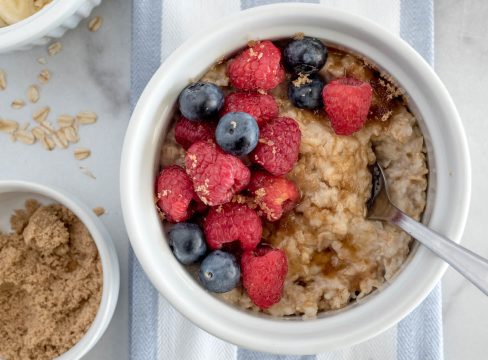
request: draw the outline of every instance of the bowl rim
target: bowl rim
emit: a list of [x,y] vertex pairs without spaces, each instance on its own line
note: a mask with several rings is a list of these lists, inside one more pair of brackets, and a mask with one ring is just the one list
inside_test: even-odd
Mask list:
[[[38,39],[42,38],[47,35],[54,29],[62,25],[66,19],[75,13],[83,3],[92,2],[94,0],[72,0],[68,1],[54,0],[45,6],[39,11],[32,15],[16,23],[4,27],[0,27],[0,52],[6,52],[29,44]],[[95,0],[95,3],[99,3],[102,0]]]
[[[434,154],[437,175],[436,194],[429,225],[459,243],[467,218],[471,189],[471,167],[466,137],[458,114],[453,102],[444,86],[433,70],[418,53],[398,37],[366,18],[321,5],[307,4],[274,4],[246,10],[223,19],[217,24],[188,39],[163,63],[147,85],[135,108],[125,137],[121,162],[120,181],[122,209],[131,244],[142,267],[155,287],[181,313],[200,327],[218,337],[238,345],[255,350],[285,354],[310,354],[352,345],[368,339],[393,326],[415,308],[430,293],[448,266],[423,247],[419,247],[410,263],[381,293],[362,305],[337,315],[306,321],[288,321],[255,317],[217,300],[183,274],[167,245],[150,238],[162,233],[155,209],[149,209],[147,192],[152,191],[152,183],[142,179],[152,169],[160,132],[164,131],[173,106],[166,97],[176,98],[175,88],[185,82],[172,74],[187,58],[203,52],[207,43],[215,43],[243,28],[247,36],[255,32],[251,26],[268,22],[283,33],[281,37],[293,35],[296,19],[306,18],[309,22],[300,24],[303,29],[311,29],[314,22],[322,23],[320,30],[351,40],[345,46],[360,53],[364,53],[377,65],[384,68],[404,87],[424,118],[430,119],[425,123],[437,150]],[[190,69],[188,78],[198,78],[197,70]],[[420,98],[422,93],[436,94],[428,100]],[[444,128],[435,123],[442,117]],[[423,86],[413,84],[413,77]],[[418,89],[418,94],[408,91],[414,88]],[[391,299],[396,299],[395,307],[391,306]],[[355,35],[346,36],[347,30]],[[302,31],[309,35],[316,36],[308,31]],[[414,69],[408,76],[407,69]],[[405,294],[404,288],[412,289]]]
[[63,205],[72,211],[85,225],[89,231],[97,247],[102,265],[103,278],[102,293],[100,304],[94,319],[87,331],[79,341],[67,351],[60,355],[57,359],[62,360],[72,360],[82,358],[88,351],[94,347],[109,325],[117,304],[120,287],[120,271],[117,253],[112,239],[108,231],[98,217],[85,205],[78,199],[58,189],[37,183],[25,181],[18,181],[0,180],[0,194],[17,192],[20,193],[31,193],[40,195]]

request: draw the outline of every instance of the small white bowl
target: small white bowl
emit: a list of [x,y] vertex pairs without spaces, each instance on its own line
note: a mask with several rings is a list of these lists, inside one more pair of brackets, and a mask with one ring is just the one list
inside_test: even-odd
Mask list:
[[126,134],[121,163],[121,201],[126,225],[135,254],[151,281],[176,309],[201,328],[225,340],[247,348],[273,353],[292,354],[311,354],[356,344],[374,336],[394,325],[420,304],[438,282],[446,269],[446,264],[421,245],[415,248],[403,268],[392,281],[360,302],[339,311],[322,314],[315,320],[284,319],[255,315],[224,303],[204,290],[198,283],[174,257],[169,247],[153,201],[153,183],[159,164],[160,146],[172,117],[178,95],[191,79],[198,79],[216,60],[245,46],[248,40],[286,38],[300,32],[325,40],[328,44],[341,46],[363,55],[395,78],[408,95],[410,108],[417,116],[426,141],[430,172],[426,218],[430,227],[459,243],[466,221],[470,197],[471,171],[467,143],[459,115],[447,91],[430,66],[405,42],[367,19],[322,6],[302,4],[281,4],[251,9],[219,21],[212,28],[203,30],[188,40],[167,59],[150,81],[138,102]]
[[67,30],[75,28],[81,20],[88,17],[93,9],[101,3],[101,0],[54,0],[35,14],[17,23],[4,27],[0,28],[0,53],[4,53],[16,50],[24,50],[29,49],[35,45],[42,45],[46,44],[53,39],[62,37]]
[[83,222],[89,231],[97,247],[100,257],[103,273],[103,285],[100,305],[96,317],[85,335],[69,350],[56,359],[61,360],[77,360],[82,358],[98,341],[105,331],[113,315],[117,302],[120,284],[120,274],[117,253],[109,233],[101,222],[93,212],[79,200],[58,190],[53,189],[46,186],[34,183],[21,181],[0,181],[0,229],[7,232],[10,228],[9,223],[10,217],[15,209],[23,208],[26,199],[35,199],[44,204],[58,203],[67,207]]

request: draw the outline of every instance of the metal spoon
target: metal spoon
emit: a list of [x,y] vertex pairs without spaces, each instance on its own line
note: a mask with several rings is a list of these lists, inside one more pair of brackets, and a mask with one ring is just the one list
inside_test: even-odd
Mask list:
[[413,219],[397,208],[391,201],[388,192],[388,187],[383,169],[377,162],[370,167],[373,178],[373,185],[372,194],[367,204],[368,211],[367,218],[371,220],[375,220],[386,221],[399,227],[421,243],[453,267],[462,275],[475,285],[484,293],[488,296],[488,260],[459,245],[427,227],[419,222]]

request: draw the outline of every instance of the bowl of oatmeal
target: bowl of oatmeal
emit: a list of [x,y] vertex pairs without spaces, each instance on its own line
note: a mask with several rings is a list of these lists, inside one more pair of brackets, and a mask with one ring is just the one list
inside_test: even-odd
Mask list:
[[0,4],[0,53],[4,53],[16,50],[22,50],[29,49],[35,45],[42,45],[46,44],[53,39],[62,37],[67,30],[75,28],[81,20],[89,16],[92,10],[101,3],[101,0],[72,0],[68,1],[58,0],[3,0]]
[[[121,192],[124,217],[134,251],[153,284],[176,308],[197,325],[223,339],[247,348],[276,353],[310,354],[355,344],[382,332],[403,318],[425,298],[442,276],[446,265],[399,230],[389,225],[365,220],[366,205],[371,189],[371,176],[367,166],[377,160],[386,168],[394,202],[406,212],[458,242],[465,223],[470,194],[470,164],[464,132],[457,112],[443,85],[422,58],[405,43],[371,22],[339,11],[311,5],[270,5],[244,12],[182,45],[162,66],[148,85],[136,107],[126,136],[121,166]],[[292,83],[299,87],[311,79],[288,74],[266,91],[255,91],[273,96],[278,108],[278,117],[293,119],[300,132],[299,151],[291,169],[276,173],[297,185],[300,195],[279,219],[263,219],[260,241],[285,255],[287,264],[279,298],[265,304],[256,300],[255,289],[246,284],[246,261],[241,262],[242,281],[230,290],[219,294],[206,291],[192,267],[183,266],[173,255],[169,242],[168,228],[160,213],[170,222],[192,221],[202,227],[209,249],[221,248],[212,232],[220,223],[205,224],[226,213],[228,205],[220,206],[212,195],[212,183],[196,184],[194,190],[198,196],[189,214],[178,220],[170,210],[155,206],[170,190],[162,187],[154,192],[154,180],[163,169],[180,165],[195,183],[194,167],[198,168],[198,154],[192,145],[185,152],[185,144],[175,138],[175,128],[181,120],[179,94],[191,83],[201,81],[219,86],[226,98],[246,86],[228,78],[233,64],[243,51],[260,59],[259,44],[269,41],[282,53],[290,41],[303,35],[317,39],[327,48],[328,57],[316,75],[328,86],[349,77],[372,88],[366,123],[350,134],[342,135],[330,108],[312,110],[299,109],[287,94]],[[254,191],[254,201],[248,202],[248,189],[227,201],[248,206],[262,218],[269,214]],[[241,162],[253,172],[254,168],[274,172],[253,153]],[[208,215],[199,216],[199,199],[210,208]],[[267,139],[261,137],[259,146],[271,145]],[[249,244],[238,238],[245,253]]]
[[109,233],[95,214],[80,201],[57,190],[38,184],[21,181],[0,181],[0,265],[2,269],[0,277],[0,359],[50,359],[71,360],[80,359],[94,347],[108,327],[116,306],[119,292],[119,265],[116,251]]

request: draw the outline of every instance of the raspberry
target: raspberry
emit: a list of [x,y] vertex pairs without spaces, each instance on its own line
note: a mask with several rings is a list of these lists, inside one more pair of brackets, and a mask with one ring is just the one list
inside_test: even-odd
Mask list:
[[175,139],[184,149],[188,149],[192,144],[198,141],[204,140],[215,139],[215,125],[206,121],[191,121],[182,116],[175,126]]
[[207,242],[210,248],[215,249],[220,249],[224,243],[229,243],[235,241],[239,241],[242,249],[247,250],[252,250],[258,245],[261,239],[262,231],[262,225],[261,220],[255,211],[251,209],[246,205],[234,203],[228,203],[218,207],[212,207],[205,219],[203,227]]
[[236,157],[225,153],[217,147],[215,143],[203,141],[195,142],[188,150],[185,159],[186,170],[193,183],[194,190],[204,204],[213,206],[223,204],[229,201],[233,195],[245,188],[249,182],[250,178],[250,170]]
[[354,78],[341,78],[332,81],[324,87],[322,94],[325,110],[330,120],[335,133],[339,135],[350,135],[359,130],[364,126],[368,115],[372,99],[372,88],[369,83],[363,82]]
[[193,185],[191,180],[183,168],[175,165],[163,169],[156,179],[156,189],[157,205],[163,213],[168,221],[173,222],[181,222],[186,220],[192,215],[194,203],[191,202],[198,199],[193,189]]
[[298,158],[301,138],[301,132],[297,124],[293,119],[285,117],[279,117],[263,125],[260,132],[260,139],[258,144],[255,149],[251,154],[251,160],[260,165],[270,173],[277,176],[284,175],[292,169]]
[[228,69],[228,73],[232,86],[238,89],[245,90],[270,90],[274,88],[285,79],[285,72],[281,62],[281,51],[270,41],[262,41],[246,49],[235,57],[233,61],[229,63]]
[[278,112],[279,112],[277,104],[273,96],[267,94],[253,93],[236,92],[228,95],[225,100],[221,115],[231,112],[245,112],[254,117],[260,126],[266,122],[273,119],[278,116]]
[[288,270],[288,265],[286,255],[284,251],[280,249],[273,249],[269,247],[261,247],[253,251],[248,251],[244,253],[241,259],[241,269],[243,285],[254,304],[263,309],[265,309],[279,302],[281,298],[284,285],[284,281]]
[[268,174],[263,171],[257,171],[252,174],[248,189],[255,197],[255,201],[269,221],[275,221],[281,218],[284,213],[290,211],[296,204],[300,197],[298,189],[294,182],[283,177],[279,177]]

